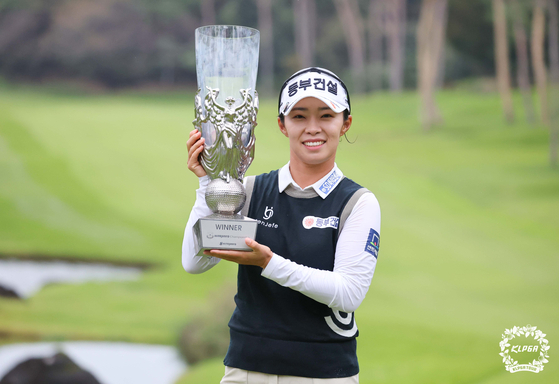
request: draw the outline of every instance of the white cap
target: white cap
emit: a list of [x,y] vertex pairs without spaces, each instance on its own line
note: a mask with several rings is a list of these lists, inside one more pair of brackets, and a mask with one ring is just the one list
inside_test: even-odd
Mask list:
[[350,111],[350,106],[349,95],[344,83],[332,72],[322,68],[315,67],[311,67],[299,71],[293,75],[284,83],[280,92],[278,107],[278,114],[288,115],[294,105],[302,99],[309,97],[314,97],[321,100],[337,114],[345,110]]

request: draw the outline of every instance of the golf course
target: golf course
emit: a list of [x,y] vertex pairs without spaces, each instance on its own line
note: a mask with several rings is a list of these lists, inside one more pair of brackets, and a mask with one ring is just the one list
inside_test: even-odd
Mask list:
[[[381,241],[377,267],[368,295],[355,314],[359,329],[358,348],[361,384],[437,383],[484,384],[559,383],[559,268],[559,170],[549,166],[549,128],[525,123],[520,95],[514,94],[516,123],[505,124],[498,94],[460,87],[439,92],[436,98],[445,121],[425,132],[418,119],[419,99],[416,93],[352,95],[353,126],[338,147],[337,164],[345,175],[371,190],[379,200],[382,216]],[[181,267],[181,242],[199,180],[187,169],[186,142],[194,114],[194,92],[143,92],[86,93],[0,84],[0,255],[95,260],[119,263],[149,263],[151,267],[136,281],[49,285],[27,300],[0,298],[0,344],[34,341],[95,340],[177,345],[182,327],[199,314],[211,315],[216,302],[233,301],[237,265],[223,262],[204,274],[190,276]],[[499,344],[506,329],[529,325],[545,333],[550,347],[548,361],[540,373],[506,371]],[[282,167],[289,159],[289,143],[277,127],[277,99],[260,99],[255,159],[246,175],[258,174]],[[223,373],[222,356],[192,365],[178,383],[218,383]],[[516,344],[527,344],[525,336]]]

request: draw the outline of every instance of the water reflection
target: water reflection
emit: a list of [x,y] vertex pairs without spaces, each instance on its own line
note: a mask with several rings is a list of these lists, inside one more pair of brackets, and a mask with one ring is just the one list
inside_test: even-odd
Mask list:
[[58,261],[0,260],[0,286],[11,289],[20,297],[27,298],[32,296],[38,292],[44,285],[55,283],[70,283],[74,284],[92,281],[107,281],[138,280],[142,272],[140,268],[116,266],[105,264],[79,263],[74,263]]
[[187,367],[180,357],[175,348],[169,346],[106,342],[88,342],[76,341],[74,342],[46,343],[27,343],[8,345],[0,347],[0,379],[19,363],[30,358],[43,358],[52,356],[58,352],[63,352],[79,366],[94,375],[101,384],[121,384],[125,383],[144,384],[173,384],[186,371]]

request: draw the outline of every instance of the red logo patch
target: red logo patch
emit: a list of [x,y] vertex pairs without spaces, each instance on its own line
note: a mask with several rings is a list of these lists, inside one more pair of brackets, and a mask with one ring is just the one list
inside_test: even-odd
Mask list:
[[303,219],[303,227],[307,229],[308,229],[312,228],[315,222],[315,218],[312,216],[308,216]]

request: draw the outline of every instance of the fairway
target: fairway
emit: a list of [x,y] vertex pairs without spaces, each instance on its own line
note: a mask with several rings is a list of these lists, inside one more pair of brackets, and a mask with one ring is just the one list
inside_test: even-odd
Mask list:
[[[513,126],[504,124],[497,94],[447,90],[438,95],[445,124],[423,133],[417,119],[418,101],[414,93],[392,95],[384,93],[352,98],[353,126],[338,148],[337,163],[347,177],[355,179],[375,193],[380,203],[382,215],[381,245],[377,268],[368,296],[356,313],[361,383],[559,383],[559,362],[554,351],[559,347],[559,172],[548,167],[548,131],[545,127],[525,124],[521,115]],[[235,281],[236,266],[224,262],[203,275],[189,275],[181,269],[180,252],[183,232],[199,181],[186,168],[186,144],[193,117],[193,94],[147,95],[73,95],[5,88],[0,90],[0,253],[56,255],[154,263],[157,267],[135,282],[50,286],[26,301],[0,299],[0,343],[21,340],[111,340],[175,345],[183,323],[208,307],[214,294],[234,296],[232,291],[218,293]],[[530,324],[545,332],[551,348],[549,361],[541,373],[504,371],[499,343],[505,329]],[[256,137],[256,158],[246,175],[257,174],[282,167],[289,159],[288,142],[276,127],[276,100],[261,100]],[[180,383],[216,383],[223,373],[222,359],[214,359],[193,367]],[[521,111],[520,95],[515,95],[516,111]]]

